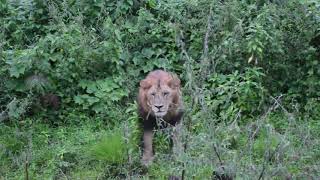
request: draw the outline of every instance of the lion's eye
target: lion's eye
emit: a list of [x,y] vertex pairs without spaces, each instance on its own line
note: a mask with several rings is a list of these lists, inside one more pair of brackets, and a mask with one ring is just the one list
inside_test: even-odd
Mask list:
[[163,92],[164,97],[165,96],[169,95],[169,92]]
[[155,96],[155,93],[151,93],[152,96]]

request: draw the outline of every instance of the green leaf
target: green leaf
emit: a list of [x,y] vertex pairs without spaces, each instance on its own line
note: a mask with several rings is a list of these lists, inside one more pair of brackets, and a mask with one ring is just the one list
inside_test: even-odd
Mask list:
[[151,48],[145,48],[142,50],[142,54],[145,55],[143,56],[149,59],[153,56],[152,55],[156,54],[155,53]]

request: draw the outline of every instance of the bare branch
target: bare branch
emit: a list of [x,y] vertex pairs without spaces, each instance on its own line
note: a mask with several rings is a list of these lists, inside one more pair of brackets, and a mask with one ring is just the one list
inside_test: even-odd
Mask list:
[[204,48],[203,53],[203,59],[201,65],[202,65],[201,68],[202,77],[205,77],[206,74],[209,74],[207,72],[209,68],[209,63],[210,65],[208,54],[209,49],[208,42],[209,44],[208,39],[209,39],[211,30],[212,30],[211,25],[212,7],[210,7],[210,9],[209,14],[207,18],[207,23],[206,32],[205,34],[203,48]]

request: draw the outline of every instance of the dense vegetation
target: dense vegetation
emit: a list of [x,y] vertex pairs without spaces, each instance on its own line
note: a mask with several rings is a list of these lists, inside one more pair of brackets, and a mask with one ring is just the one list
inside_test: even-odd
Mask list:
[[[152,0],[97,0],[93,1],[57,0],[0,0],[0,179],[21,179],[27,176],[31,179],[96,179],[151,178],[164,179],[177,177],[202,179],[234,177],[240,179],[320,179],[320,2],[316,0],[191,0],[187,1],[173,0],[160,1]],[[159,68],[177,73],[182,81],[186,112],[182,130],[184,149],[178,157],[172,157],[168,137],[170,129],[157,132],[155,143],[157,152],[155,162],[148,168],[141,166],[139,144],[141,130],[138,125],[136,98],[139,81],[150,71]]]

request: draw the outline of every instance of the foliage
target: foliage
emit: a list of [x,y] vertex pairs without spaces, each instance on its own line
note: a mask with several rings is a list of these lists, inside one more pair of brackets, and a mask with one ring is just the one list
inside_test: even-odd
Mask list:
[[114,131],[116,132],[109,133],[109,135],[101,140],[102,141],[93,146],[91,150],[93,156],[98,159],[101,160],[105,160],[116,163],[120,163],[124,161],[126,149],[124,143],[125,143],[123,138],[122,137],[121,131]]
[[[24,179],[27,164],[31,179],[75,179],[80,178],[113,179],[131,177],[136,179],[177,177],[184,173],[185,179],[210,179],[220,173],[243,179],[278,179],[319,178],[319,161],[320,113],[319,101],[320,91],[320,4],[317,0],[303,1],[297,0],[279,1],[197,0],[185,1],[127,0],[115,1],[109,0],[79,1],[1,0],[0,8],[0,179]],[[150,71],[159,68],[175,72],[181,79],[186,112],[182,134],[186,149],[175,158],[170,156],[170,145],[168,131],[158,131],[154,141],[157,153],[154,164],[147,170],[140,166],[140,144],[141,130],[135,100],[139,81]]]
[[256,116],[262,113],[261,105],[263,102],[266,95],[265,94],[266,90],[261,83],[262,77],[264,74],[258,69],[247,69],[243,74],[239,74],[238,70],[229,75],[215,74],[208,80],[208,84],[206,88],[209,92],[207,93],[206,100],[206,105],[213,108],[214,114],[218,114],[217,118],[222,120],[226,122],[234,119],[239,112],[245,116]]

